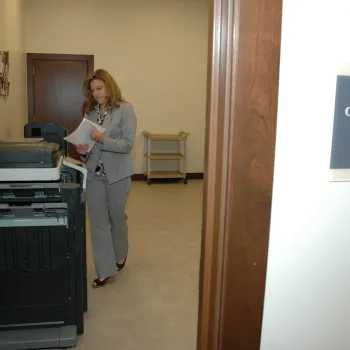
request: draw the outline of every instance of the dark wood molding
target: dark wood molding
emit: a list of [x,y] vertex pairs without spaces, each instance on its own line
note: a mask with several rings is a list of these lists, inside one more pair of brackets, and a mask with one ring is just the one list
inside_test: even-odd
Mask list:
[[85,55],[63,54],[54,54],[32,53],[27,53],[27,95],[28,117],[28,122],[30,123],[34,122],[34,78],[33,71],[35,60],[39,60],[72,61],[86,61],[88,68],[88,74],[93,73],[94,69],[94,55]]
[[278,90],[282,0],[212,0],[211,5],[211,18],[208,75],[208,102],[207,111],[206,154],[200,282],[199,317],[197,350],[221,350],[234,349],[259,350],[260,344],[265,285],[272,191]]
[[226,102],[230,102],[230,98],[226,96],[227,84],[226,78],[231,79],[231,75],[226,71],[227,58],[231,59],[229,51],[233,43],[227,43],[228,27],[227,29],[228,14],[227,9],[228,5],[227,1],[212,0],[210,10],[211,20],[209,28],[209,49],[207,95],[206,140],[205,158],[203,214],[200,271],[197,350],[216,350],[218,344],[220,308],[221,271],[223,258],[222,248],[223,230],[222,222],[225,212],[225,205],[226,177],[228,165],[228,159],[223,154],[225,147],[227,151],[227,135],[225,138],[225,128],[230,117]]
[[[189,180],[199,180],[204,178],[204,173],[187,173],[185,177]],[[144,174],[140,173],[139,173],[132,175],[132,181],[144,181],[145,179],[145,178]],[[175,181],[173,180],[179,181],[183,181],[180,179],[166,179],[164,180],[171,181]]]
[[192,180],[197,180],[204,179],[204,173],[187,173],[186,176],[187,179]]
[[133,175],[132,175],[131,179],[133,180],[131,181],[144,181],[145,179],[145,178],[144,174],[138,173]]

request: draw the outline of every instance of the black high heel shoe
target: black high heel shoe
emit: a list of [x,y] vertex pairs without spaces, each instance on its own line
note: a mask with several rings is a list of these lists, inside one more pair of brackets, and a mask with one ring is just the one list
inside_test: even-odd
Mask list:
[[97,288],[102,287],[109,283],[115,282],[116,280],[116,276],[111,276],[102,280],[98,279],[98,278],[94,280],[92,286],[93,288]]
[[125,265],[127,258],[127,256],[126,256],[123,262],[124,263],[119,264],[121,263],[116,263],[117,269],[119,271],[123,269]]

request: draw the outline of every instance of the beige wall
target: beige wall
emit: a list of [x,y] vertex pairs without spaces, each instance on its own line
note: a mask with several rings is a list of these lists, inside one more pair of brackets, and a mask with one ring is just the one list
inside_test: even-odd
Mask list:
[[5,39],[4,28],[4,18],[5,12],[4,14],[5,4],[5,0],[0,0],[0,50],[4,50]]
[[191,133],[188,146],[189,157],[188,172],[203,172],[205,119],[208,9],[207,1],[203,0],[118,0],[74,0],[53,0],[49,1],[33,0],[25,2],[26,24],[26,52],[42,53],[94,54],[95,58],[95,68],[104,68],[110,71],[119,83],[125,96],[135,107],[138,117],[138,133],[134,156],[135,169],[138,174],[142,172],[142,153],[143,146],[141,132],[145,129],[152,132],[171,133],[182,131],[187,131]]
[[16,138],[23,137],[23,127],[27,120],[26,95],[26,65],[24,49],[25,49],[24,40],[24,36],[23,0],[0,0],[0,50],[5,50],[10,52],[10,70],[9,74],[10,86],[10,95],[6,100],[0,96],[0,139],[12,137]]
[[350,182],[330,182],[330,163],[337,82],[337,74],[350,75],[349,17],[350,1],[336,0],[330,3],[317,0],[283,0],[282,40],[278,99],[277,132],[268,263],[266,282],[263,326],[260,350],[350,350],[350,234],[349,206]]

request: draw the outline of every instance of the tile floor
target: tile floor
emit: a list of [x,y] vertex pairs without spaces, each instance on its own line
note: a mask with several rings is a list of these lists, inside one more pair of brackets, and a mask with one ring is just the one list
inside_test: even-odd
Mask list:
[[[85,317],[85,332],[79,339],[77,349],[82,350],[196,350],[196,342],[198,301],[198,289],[202,203],[202,180],[191,180],[188,185],[178,184],[153,184],[149,186],[143,182],[134,182],[128,203],[130,251],[126,268],[119,274],[116,282],[98,290],[88,289],[89,309]],[[89,286],[95,275],[90,244],[88,236],[88,272]]]

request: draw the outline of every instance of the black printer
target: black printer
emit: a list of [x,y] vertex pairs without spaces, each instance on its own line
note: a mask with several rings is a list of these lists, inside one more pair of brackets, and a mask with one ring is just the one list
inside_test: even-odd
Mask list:
[[49,348],[66,349],[76,345],[78,335],[84,332],[84,314],[87,310],[85,197],[86,169],[71,158],[62,156],[58,144],[48,142],[27,142],[0,142],[0,349],[45,349]]

